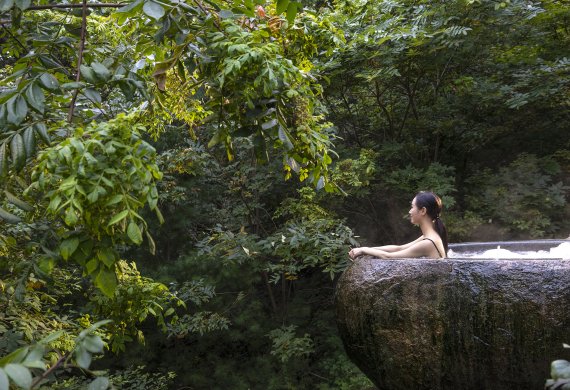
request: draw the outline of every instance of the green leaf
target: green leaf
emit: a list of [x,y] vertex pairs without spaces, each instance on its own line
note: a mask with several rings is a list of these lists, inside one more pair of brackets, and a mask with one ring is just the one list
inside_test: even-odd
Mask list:
[[[30,363],[34,364],[33,367],[41,368],[45,368],[45,364],[41,362],[42,359],[45,352],[45,348],[44,346],[40,344],[36,344],[29,352],[23,362],[23,364],[27,366],[25,367],[30,367]],[[38,362],[41,364],[39,367],[34,363],[38,363]]]
[[69,207],[66,211],[66,213],[64,219],[65,223],[69,226],[71,227],[75,226],[78,220],[77,214],[75,212],[73,208],[74,207]]
[[229,19],[234,17],[234,13],[230,10],[229,10],[224,9],[219,11],[219,17],[222,19]]
[[84,341],[82,342],[82,346],[90,352],[93,353],[102,353],[104,348],[104,343],[100,337],[96,335],[90,335],[85,337]]
[[277,14],[281,14],[286,11],[289,4],[289,0],[277,0],[276,9]]
[[14,0],[0,0],[0,12],[4,12],[7,11],[12,8],[14,4]]
[[281,126],[280,125],[278,132],[279,139],[280,139],[285,147],[286,150],[290,150],[294,148],[294,147],[288,135],[286,130]]
[[21,200],[11,193],[6,190],[4,191],[7,201],[13,204],[23,210],[28,212],[33,210],[33,206],[32,206],[26,202]]
[[90,100],[96,103],[100,104],[102,100],[101,96],[99,92],[92,88],[86,88],[83,92],[84,95]]
[[21,10],[25,10],[30,7],[31,3],[31,0],[15,0],[14,2],[17,7]]
[[5,142],[0,145],[0,178],[4,177],[7,173],[8,168],[7,167],[8,163],[6,149],[6,144]]
[[95,258],[89,260],[85,266],[88,275],[89,275],[95,272],[97,269],[99,265],[99,261]]
[[27,158],[32,157],[35,152],[36,144],[34,131],[32,127],[27,127],[24,133],[23,139],[26,152],[26,156]]
[[113,248],[105,247],[97,251],[97,256],[101,262],[102,262],[109,268],[113,267],[113,266],[116,261],[117,257],[116,253]]
[[9,363],[19,363],[23,361],[29,350],[29,347],[25,346],[25,347],[18,348],[18,349],[5,356],[0,359],[0,367],[2,367]]
[[0,390],[9,390],[9,381],[7,376],[5,372],[1,367],[0,370]]
[[275,127],[278,123],[277,119],[273,119],[271,120],[266,122],[261,125],[261,127],[264,131],[265,130]]
[[[79,37],[81,36],[81,25],[77,23],[77,24],[71,23],[73,24],[64,24],[63,26],[67,32],[74,36]],[[81,9],[77,9],[72,11],[72,13],[78,12],[79,14],[78,16],[82,15],[81,14]],[[89,13],[89,10],[86,11]]]
[[80,71],[81,75],[84,79],[90,83],[95,84],[98,82],[97,78],[93,69],[90,67],[86,65],[81,65],[80,67]]
[[103,81],[108,81],[108,80],[111,76],[111,72],[102,64],[97,62],[92,62],[91,67],[98,78]]
[[142,234],[140,229],[138,225],[133,221],[129,223],[127,230],[128,237],[130,238],[132,242],[138,245],[142,243]]
[[143,1],[144,0],[138,0],[134,1],[124,7],[121,8],[116,11],[118,13],[129,13],[139,6]]
[[109,221],[108,226],[114,225],[122,220],[129,214],[129,210],[124,210],[117,214]]
[[52,75],[48,73],[43,73],[40,77],[40,81],[41,83],[46,89],[53,90],[57,89],[59,87],[59,83],[57,79]]
[[25,389],[30,389],[32,382],[32,376],[29,370],[25,367],[19,364],[7,364],[4,368],[4,370],[9,377],[19,386]]
[[48,134],[46,125],[42,121],[38,123],[34,124],[34,129],[36,132],[44,142],[48,145],[52,142],[51,141],[49,134]]
[[287,7],[287,11],[286,18],[290,25],[292,25],[297,14],[299,3],[297,2],[290,2]]
[[19,133],[15,133],[10,143],[10,147],[12,162],[16,170],[20,169],[24,166],[26,159],[26,152],[24,146],[24,142],[22,137]]
[[21,218],[18,217],[8,212],[1,208],[0,209],[0,219],[1,219],[8,223],[15,224],[21,222]]
[[149,245],[149,249],[150,253],[154,255],[156,251],[156,245],[152,237],[149,233],[148,230],[145,230],[145,234],[147,238],[147,241]]
[[143,7],[143,12],[150,17],[154,18],[154,19],[158,20],[164,16],[165,12],[164,8],[159,4],[152,1],[146,1]]
[[39,87],[37,83],[31,83],[29,87],[26,90],[26,98],[28,103],[35,109],[40,113],[44,113],[45,105],[45,98],[43,90]]
[[8,122],[12,123],[17,125],[17,124],[21,123],[27,114],[28,108],[27,104],[23,96],[19,95],[14,95],[7,103],[7,118]]
[[61,85],[61,88],[65,90],[71,90],[80,89],[84,87],[85,87],[85,83],[81,82],[68,82],[70,83],[65,83]]
[[53,258],[47,257],[42,257],[38,262],[38,266],[41,272],[42,272],[47,275],[50,275],[53,270],[55,265],[55,261]]
[[38,342],[45,345],[50,343],[56,340],[61,337],[64,333],[63,329],[53,333],[45,337]]
[[88,390],[106,390],[109,388],[110,382],[108,378],[104,377],[98,377],[90,383],[87,389]]
[[121,194],[117,194],[113,196],[105,203],[105,206],[109,206],[118,203],[123,200],[124,196]]
[[60,245],[59,249],[60,253],[64,259],[64,260],[68,260],[71,256],[76,250],[79,245],[79,238],[75,237],[71,238],[66,239],[60,243]]
[[95,280],[95,284],[104,294],[110,298],[112,298],[114,294],[117,285],[117,281],[116,277],[115,272],[106,268],[101,267],[100,271]]
[[84,369],[88,369],[90,365],[92,358],[91,354],[84,348],[80,347],[76,349],[75,354],[75,359],[78,366]]

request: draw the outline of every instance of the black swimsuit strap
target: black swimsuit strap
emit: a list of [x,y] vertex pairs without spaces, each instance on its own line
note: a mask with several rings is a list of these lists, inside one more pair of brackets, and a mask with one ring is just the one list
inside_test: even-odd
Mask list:
[[437,251],[439,256],[441,257],[439,258],[443,257],[440,252],[437,246],[433,240],[429,238],[428,239],[427,237],[422,240],[429,240],[434,246]]

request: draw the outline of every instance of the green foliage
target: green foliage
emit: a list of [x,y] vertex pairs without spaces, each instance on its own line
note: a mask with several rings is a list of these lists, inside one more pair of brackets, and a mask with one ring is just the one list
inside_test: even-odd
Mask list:
[[118,244],[141,244],[145,233],[152,251],[154,242],[148,232],[146,221],[137,211],[146,204],[162,218],[157,206],[158,194],[155,181],[163,177],[155,162],[155,150],[140,138],[141,127],[136,125],[130,117],[120,116],[111,121],[92,125],[84,130],[79,127],[74,136],[39,153],[37,166],[32,174],[33,182],[29,189],[41,191],[48,202],[47,213],[63,223],[68,230],[59,234],[64,237],[59,246],[59,252],[64,260],[73,260],[85,268],[87,274],[92,276],[96,285],[108,296],[112,296],[116,286],[115,264],[120,257],[114,247]]
[[[19,388],[30,389],[43,383],[49,374],[56,370],[76,366],[83,370],[88,371],[93,355],[102,353],[105,345],[100,336],[93,332],[110,321],[101,321],[81,331],[74,341],[74,347],[69,351],[61,356],[48,368],[49,363],[45,357],[49,352],[49,345],[64,335],[62,330],[49,335],[33,345],[19,348],[0,359],[0,388],[8,390],[12,381]],[[89,384],[89,389],[108,389],[108,378],[99,377]],[[60,354],[58,350],[54,349],[55,353]],[[102,387],[102,383],[107,384]]]
[[104,293],[96,293],[91,296],[91,306],[93,313],[103,318],[107,318],[113,321],[109,326],[110,349],[114,352],[124,351],[126,344],[136,338],[140,343],[144,342],[144,334],[138,327],[150,316],[155,318],[160,329],[166,332],[167,322],[175,324],[178,320],[175,310],[177,306],[183,306],[184,302],[171,293],[165,285],[141,276],[134,263],[129,264],[122,260],[117,263],[119,277],[118,284],[111,298]]
[[110,376],[110,380],[115,388],[120,389],[147,389],[166,390],[170,388],[172,382],[176,376],[175,372],[170,371],[166,373],[152,373],[147,370],[145,366],[140,366],[136,367],[132,367],[120,373]]
[[485,218],[496,218],[516,231],[527,232],[533,237],[540,237],[557,230],[557,225],[554,220],[566,203],[565,195],[569,188],[561,181],[556,182],[556,176],[560,171],[560,166],[550,157],[538,158],[534,155],[522,155],[508,166],[500,168],[498,172],[494,173],[487,171],[473,177],[471,183],[477,190],[470,198],[470,207],[478,212]]
[[404,168],[393,171],[387,174],[384,180],[389,187],[398,190],[402,193],[409,194],[414,194],[420,191],[425,190],[432,191],[442,198],[443,203],[447,208],[451,208],[455,205],[455,200],[452,194],[456,191],[454,183],[454,168],[436,163],[432,163],[426,169],[412,167],[410,164]]
[[[85,336],[81,349],[73,336],[101,317],[113,320],[99,336],[121,355],[109,357],[102,363],[120,370],[99,379],[61,378],[53,388],[172,387],[361,389],[372,386],[346,358],[337,335],[331,298],[335,279],[347,266],[347,248],[357,244],[352,227],[367,241],[400,242],[415,233],[401,219],[415,191],[432,190],[442,196],[446,209],[445,220],[452,240],[470,239],[479,226],[492,223],[506,235],[553,236],[567,230],[568,118],[568,4],[558,1],[464,1],[460,2],[360,1],[313,2],[316,10],[302,9],[297,1],[196,2],[137,0],[115,11],[92,7],[84,19],[78,9],[30,10],[28,0],[2,3],[0,112],[0,356],[27,345],[34,351],[34,341],[63,329],[64,335],[51,342],[43,363],[53,365],[60,357],[56,349],[85,367],[100,341]],[[9,375],[28,385],[27,368],[10,368],[0,380],[2,386]],[[150,216],[160,206],[166,222],[159,227]],[[128,258],[136,258],[143,275],[154,273],[162,284],[142,275]],[[148,132],[158,152],[143,140]],[[137,247],[147,240],[151,254]],[[44,368],[30,368],[38,376]]]
[[292,358],[298,358],[305,357],[313,353],[314,349],[313,343],[309,335],[306,334],[302,337],[295,337],[295,331],[298,326],[292,325],[288,326],[284,326],[280,328],[272,330],[268,335],[272,342],[272,347],[271,354],[275,356],[284,364]]
[[332,175],[333,181],[342,189],[352,195],[357,195],[367,193],[364,187],[368,187],[375,176],[377,172],[377,166],[376,161],[378,157],[378,153],[367,149],[360,149],[359,159],[345,159],[338,161],[335,165]]

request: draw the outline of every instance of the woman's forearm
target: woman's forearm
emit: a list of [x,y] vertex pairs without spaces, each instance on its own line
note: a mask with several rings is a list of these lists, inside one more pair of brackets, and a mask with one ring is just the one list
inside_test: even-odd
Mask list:
[[393,252],[401,250],[401,246],[397,245],[383,245],[385,246],[376,247],[372,247],[369,249],[375,249],[387,252]]
[[381,249],[382,247],[363,247],[361,249],[363,253],[369,255],[374,256],[380,258],[386,258],[389,256],[389,252]]

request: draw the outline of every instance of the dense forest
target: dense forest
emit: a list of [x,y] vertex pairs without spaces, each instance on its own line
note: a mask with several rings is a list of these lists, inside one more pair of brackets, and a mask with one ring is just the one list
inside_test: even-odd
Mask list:
[[336,329],[334,306],[334,283],[347,266],[350,246],[403,242],[419,234],[406,218],[412,196],[420,190],[431,190],[442,196],[450,242],[537,238],[566,238],[570,233],[570,207],[566,199],[570,183],[570,3],[560,0],[460,0],[454,1],[322,0],[137,0],[125,3],[30,0],[0,0],[0,180],[0,389],[321,389],[373,389],[371,382],[347,359]]

